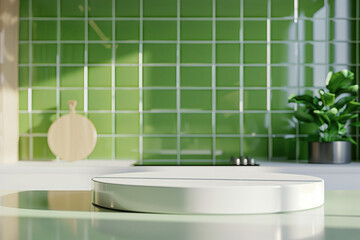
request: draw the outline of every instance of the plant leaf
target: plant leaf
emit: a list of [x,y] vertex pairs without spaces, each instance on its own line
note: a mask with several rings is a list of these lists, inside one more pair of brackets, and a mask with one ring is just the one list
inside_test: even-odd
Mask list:
[[293,102],[296,103],[300,103],[308,106],[315,110],[316,109],[317,109],[316,105],[313,102],[313,97],[308,95],[299,95],[297,96],[290,96],[288,100],[289,103]]
[[337,101],[330,107],[334,108],[338,108],[336,109],[340,110],[347,104],[352,101],[356,99],[356,96],[347,96],[349,97],[345,97],[341,98]]
[[329,124],[331,123],[331,121],[327,114],[325,112],[318,110],[314,110],[313,112],[317,115],[323,119]]
[[331,108],[330,110],[326,111],[326,115],[331,119],[334,119],[336,116],[338,112],[339,111],[335,108]]
[[327,83],[326,87],[331,93],[335,93],[340,89],[344,88],[350,84],[354,79],[354,73],[350,71],[345,69],[335,73],[329,73],[326,79]]
[[301,108],[299,108],[295,113],[295,118],[299,120],[299,121],[311,123],[312,122],[314,122],[314,120],[313,116],[309,113],[305,111]]
[[335,119],[335,120],[343,124],[344,124],[349,120],[357,117],[359,115],[357,114],[343,114],[339,116]]
[[360,122],[354,122],[350,124],[351,125],[349,126],[360,127]]

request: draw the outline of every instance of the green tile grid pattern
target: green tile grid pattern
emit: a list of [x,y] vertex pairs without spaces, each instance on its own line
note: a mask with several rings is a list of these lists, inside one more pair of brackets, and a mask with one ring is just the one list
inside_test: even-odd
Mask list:
[[[19,160],[55,160],[46,143],[47,129],[54,120],[67,112],[67,101],[75,98],[78,102],[78,112],[90,118],[98,130],[98,143],[95,150],[87,159],[132,159],[149,164],[182,164],[189,163],[212,164],[227,163],[231,155],[248,155],[263,160],[300,162],[306,160],[306,144],[303,140],[306,133],[311,132],[312,126],[299,125],[292,116],[294,106],[286,104],[288,96],[293,93],[315,92],[324,85],[324,79],[329,69],[337,70],[348,68],[355,72],[359,83],[360,66],[360,2],[355,0],[137,0],[20,0],[19,42],[20,131]],[[353,147],[353,160],[360,160],[359,147]],[[359,128],[351,130],[354,137],[359,143],[360,133]]]

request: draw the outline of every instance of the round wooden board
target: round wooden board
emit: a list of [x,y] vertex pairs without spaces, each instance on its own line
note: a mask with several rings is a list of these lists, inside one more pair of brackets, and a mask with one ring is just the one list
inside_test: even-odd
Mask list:
[[48,133],[48,143],[49,147],[53,154],[63,160],[71,161],[80,160],[86,158],[94,149],[96,144],[97,136],[96,128],[90,120],[83,116],[75,113],[76,101],[69,101],[70,113],[63,116],[57,119],[50,127]]

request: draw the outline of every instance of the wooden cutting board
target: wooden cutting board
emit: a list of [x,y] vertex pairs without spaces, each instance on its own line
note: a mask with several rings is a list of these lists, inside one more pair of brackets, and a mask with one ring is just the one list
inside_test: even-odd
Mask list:
[[97,138],[97,134],[96,129],[92,122],[87,118],[81,115],[76,114],[75,110],[77,102],[71,99],[68,103],[70,111],[70,113],[62,116],[55,121],[50,127],[48,133],[48,144],[50,149],[53,154],[63,160],[70,161],[80,160],[86,158],[94,149],[96,144]]

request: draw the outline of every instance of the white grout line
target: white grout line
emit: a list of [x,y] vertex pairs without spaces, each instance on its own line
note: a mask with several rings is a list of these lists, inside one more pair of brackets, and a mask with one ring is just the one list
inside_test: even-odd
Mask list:
[[28,99],[28,103],[29,123],[29,160],[32,161],[33,159],[33,146],[32,127],[32,0],[29,0],[29,80]]
[[115,0],[112,0],[112,52],[111,81],[111,93],[112,99],[111,98],[112,123],[112,136],[113,134],[112,141],[112,160],[116,160],[116,140],[114,136],[115,136],[116,132],[116,126],[115,122],[116,118],[115,111],[116,110],[115,105],[116,101],[115,100],[115,85],[116,77],[115,75],[116,71],[115,67],[116,61],[116,46],[115,42],[116,32],[116,27],[115,16],[116,18],[115,11],[116,8],[115,3],[116,5]]
[[[300,58],[300,54],[299,49],[300,51],[299,36],[299,30],[298,13],[299,9],[298,8],[299,0],[294,0],[294,16],[295,30],[296,40],[295,49],[296,65],[295,70],[296,72],[295,77],[296,75],[297,91],[298,96],[300,93],[300,71],[299,66]],[[297,163],[299,161],[300,151],[300,147],[299,130],[300,132],[299,126],[299,122],[297,122],[296,125],[296,131],[295,150],[295,159]],[[297,108],[297,106],[295,103],[295,108]]]
[[272,159],[272,133],[271,112],[271,19],[270,21],[271,13],[271,0],[268,0],[267,17],[268,15],[267,24],[267,75],[267,104],[266,108],[268,113],[267,115],[268,119],[268,158],[270,162]]
[[[292,40],[271,40],[272,43],[277,43],[288,44],[300,42],[305,44],[324,43],[330,43],[334,44],[339,43],[346,43],[355,44],[360,42],[359,40],[328,40],[330,41],[322,40],[298,40],[300,41]],[[217,40],[216,43],[231,44],[235,44],[240,43],[247,44],[266,44],[266,41],[246,40]],[[160,44],[177,44],[177,40],[145,40],[141,43]],[[213,41],[187,40],[180,40],[180,44],[211,44]],[[61,44],[85,44],[85,40],[61,40]],[[58,40],[35,40],[31,43],[38,44],[56,44]],[[103,44],[107,43],[110,44],[114,41],[110,40],[102,41],[104,40],[88,40],[87,42],[91,44]],[[115,40],[115,43],[138,43],[141,41],[135,40]],[[29,40],[22,40],[18,43],[23,44],[29,43]]]
[[[298,16],[298,20],[315,20],[313,21],[322,20],[327,20],[325,19],[334,20],[359,20],[360,17],[349,17],[315,18],[300,16]],[[143,17],[142,19],[146,21],[177,21],[177,17]],[[181,17],[180,20],[185,21],[212,21],[212,18],[206,17]],[[216,21],[238,21],[242,18],[238,17],[215,17]],[[141,19],[138,17],[116,17],[115,20],[118,21],[138,21]],[[113,17],[89,17],[88,20],[105,21],[111,21]],[[43,21],[56,20],[56,17],[34,17],[33,20],[39,21]],[[270,17],[269,20],[294,20],[294,16],[288,17]],[[255,17],[244,17],[243,20],[266,20],[269,18]],[[61,17],[60,20],[64,21],[77,20],[82,19],[77,17]],[[29,20],[29,17],[20,17],[19,20]]]
[[[176,64],[163,64],[149,63],[145,63],[141,65],[143,66],[147,66],[166,67],[176,67]],[[210,67],[213,65],[211,64],[186,64],[184,63],[179,65],[181,66],[194,67]],[[239,63],[217,63],[216,66],[220,66],[237,67],[239,66]],[[326,66],[329,64],[323,63],[313,63],[311,64],[299,64],[299,66],[310,66],[308,67],[317,66]],[[272,66],[285,66],[283,67],[292,66],[296,66],[296,64],[294,63],[273,63]],[[83,64],[60,64],[61,67],[82,67],[85,65]],[[56,64],[48,63],[50,64],[32,64],[32,66],[37,67],[45,66],[46,67],[56,67]],[[267,65],[266,63],[262,64],[245,64],[244,62],[243,66],[260,67],[266,67]],[[345,66],[343,65],[351,66],[355,67],[358,64],[338,63],[333,63],[332,66]],[[107,67],[105,66],[111,67],[111,64],[87,64],[87,66],[100,66]],[[139,66],[139,64],[115,64],[115,66]],[[19,64],[19,67],[25,67],[29,66],[29,64],[21,63],[23,64]]]
[[[60,1],[62,0],[57,0],[57,46],[56,65],[56,118],[59,118],[60,116],[60,72],[61,52],[61,31],[60,12]],[[60,159],[57,155],[56,157],[56,161],[60,161]]]
[[85,0],[85,9],[84,7],[85,15],[85,20],[84,24],[85,30],[85,40],[84,59],[84,101],[84,109],[85,115],[87,118],[88,106],[88,0]]
[[216,166],[216,0],[212,0],[212,164]]
[[[239,80],[239,121],[240,139],[240,155],[244,157],[244,53],[243,55],[244,48],[244,44],[240,43],[240,58],[239,75],[240,73]],[[240,42],[243,42],[244,36],[244,24],[242,19],[244,18],[244,9],[243,11],[244,4],[244,0],[240,0],[240,31],[239,38]],[[234,156],[237,157],[239,156]]]
[[176,60],[176,95],[177,121],[177,164],[180,165],[181,153],[181,136],[180,138],[181,132],[181,98],[180,77],[180,0],[177,0],[177,39]]
[[139,47],[139,122],[140,126],[139,145],[139,164],[142,165],[143,163],[143,0],[140,0],[140,31],[139,36],[140,40]]

